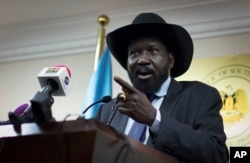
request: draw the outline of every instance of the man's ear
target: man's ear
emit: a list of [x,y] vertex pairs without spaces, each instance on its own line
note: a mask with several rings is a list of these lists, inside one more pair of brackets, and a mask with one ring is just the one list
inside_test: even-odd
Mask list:
[[170,69],[171,67],[171,70],[174,66],[175,57],[174,59],[174,53],[170,52],[169,55],[168,60]]

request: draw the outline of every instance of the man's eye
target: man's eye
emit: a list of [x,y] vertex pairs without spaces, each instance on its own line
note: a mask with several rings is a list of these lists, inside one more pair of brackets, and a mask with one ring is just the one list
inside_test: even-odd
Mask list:
[[129,51],[129,56],[135,56],[139,53],[136,51],[131,51],[130,53]]
[[152,49],[149,51],[153,54],[156,54],[160,51],[157,49]]

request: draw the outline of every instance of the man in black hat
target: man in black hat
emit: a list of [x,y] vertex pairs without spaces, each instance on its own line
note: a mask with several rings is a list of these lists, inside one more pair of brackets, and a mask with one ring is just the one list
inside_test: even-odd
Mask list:
[[[123,93],[119,93],[114,100],[106,104],[102,105],[97,114],[97,118],[104,123],[108,123],[118,131],[134,138],[143,143],[156,149],[169,154],[184,162],[221,163],[228,162],[228,151],[225,143],[226,137],[224,131],[223,122],[219,112],[222,106],[222,102],[218,91],[212,87],[197,81],[185,81],[177,82],[174,78],[179,76],[186,72],[191,62],[193,54],[193,43],[189,34],[183,27],[172,24],[167,24],[159,15],[152,13],[142,13],[137,16],[131,24],[120,28],[108,34],[106,39],[108,47],[113,55],[124,69],[128,72],[129,77],[133,86],[116,75],[113,79],[121,86]],[[111,122],[110,119],[112,113],[116,108],[118,109]]]

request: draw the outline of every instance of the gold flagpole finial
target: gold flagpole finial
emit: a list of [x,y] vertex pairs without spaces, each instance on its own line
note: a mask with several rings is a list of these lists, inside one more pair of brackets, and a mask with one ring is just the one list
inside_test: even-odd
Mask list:
[[109,23],[109,19],[108,16],[104,15],[100,15],[97,20],[97,21],[100,25],[100,27],[98,31],[97,42],[96,48],[95,59],[94,66],[94,70],[96,70],[99,59],[104,49],[105,41],[105,29],[104,27]]
[[99,23],[100,24],[103,26],[105,26],[109,23],[109,19],[108,16],[104,15],[100,15],[97,20]]

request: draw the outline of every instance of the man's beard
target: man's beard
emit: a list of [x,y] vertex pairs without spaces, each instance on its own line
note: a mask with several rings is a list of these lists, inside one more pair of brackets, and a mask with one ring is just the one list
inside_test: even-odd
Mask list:
[[152,74],[152,78],[149,80],[142,80],[138,78],[136,72],[135,74],[129,73],[128,74],[132,84],[134,84],[132,85],[143,93],[147,95],[151,95],[160,89],[160,88],[162,84],[167,78],[168,77],[167,68],[163,70],[157,75],[153,70]]

